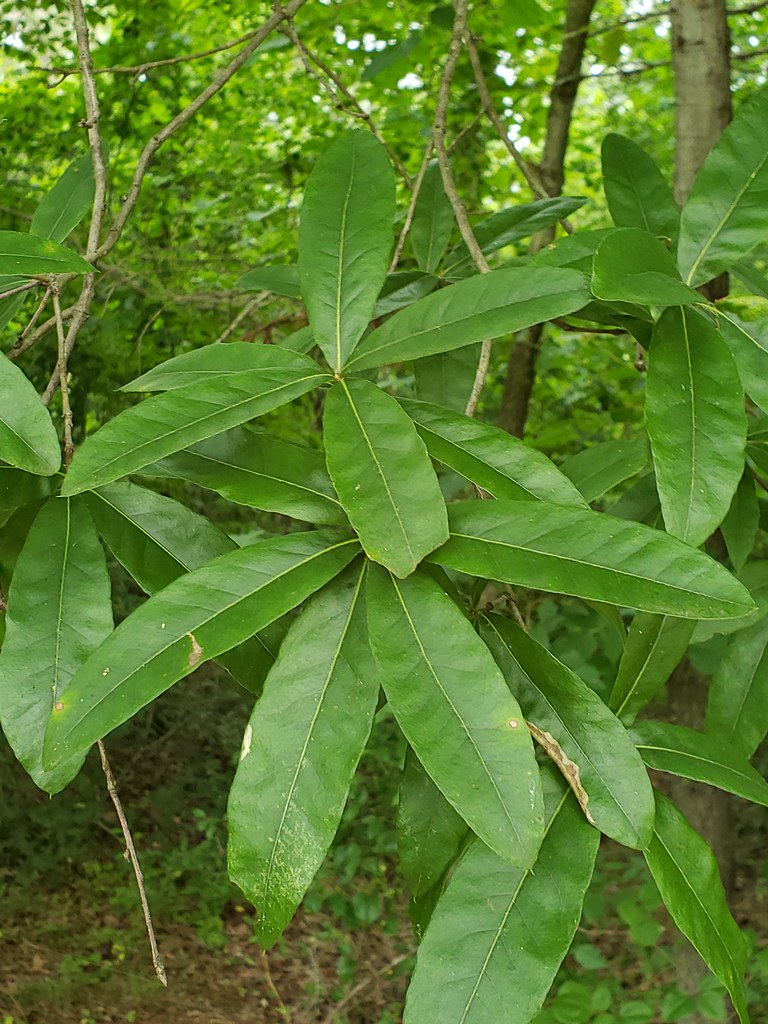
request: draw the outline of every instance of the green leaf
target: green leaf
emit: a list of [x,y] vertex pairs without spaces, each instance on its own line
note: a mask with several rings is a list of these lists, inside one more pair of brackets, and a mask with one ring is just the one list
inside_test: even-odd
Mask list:
[[[207,519],[168,497],[125,481],[108,485],[86,495],[97,529],[114,556],[146,593],[151,596],[185,573],[198,568],[220,555],[236,550],[238,545]],[[241,684],[252,693],[259,693],[265,678],[275,659],[275,655],[286,624],[281,619],[215,659]]]
[[[5,298],[0,298],[0,332],[14,319],[18,311],[22,306],[26,297],[26,293],[21,293]],[[10,290],[13,286],[6,283],[15,279],[9,278],[0,279],[0,295],[5,291]]]
[[[527,237],[562,220],[585,204],[586,198],[558,196],[537,200],[531,203],[514,205],[489,216],[475,225],[473,229],[478,243],[485,254],[490,255],[502,248]],[[470,262],[470,257],[465,244],[461,243],[448,257],[444,274],[448,276],[463,264]]]
[[716,736],[718,741],[746,757],[751,757],[768,732],[768,617],[764,617],[753,625],[732,636],[710,686],[706,717],[706,730]]
[[569,948],[580,919],[583,899],[592,876],[600,834],[587,823],[571,793],[564,797],[562,781],[545,772],[548,827],[533,871],[520,870],[498,857],[480,841],[475,841],[460,860],[432,917],[418,951],[416,965],[407,998],[403,1024],[527,1024],[535,1017]]
[[584,502],[578,492],[546,456],[504,431],[471,418],[426,403],[401,399],[402,405],[413,420],[431,456],[485,489],[498,498],[521,499],[536,499],[564,505],[584,507]]
[[692,829],[678,809],[668,799],[656,793],[657,808],[654,838],[645,854],[647,862],[665,904],[678,928],[688,938],[713,972],[727,988],[742,1024],[749,1024],[743,980],[746,957],[745,939],[729,912],[716,860],[704,840]]
[[430,274],[434,272],[442,259],[451,236],[454,225],[454,218],[451,204],[444,191],[440,169],[437,162],[433,161],[427,169],[416,203],[410,236],[414,254],[421,270]]
[[768,784],[749,762],[724,743],[720,737],[704,734],[685,727],[650,721],[637,723],[631,734],[644,761],[650,768],[708,784],[763,806],[768,806]]
[[760,513],[754,478],[750,472],[746,472],[739,483],[730,508],[720,527],[730,560],[737,573],[742,570],[754,545],[760,522]]
[[717,634],[732,634],[750,627],[768,613],[768,560],[757,560],[748,562],[736,577],[749,592],[756,605],[755,611],[741,619],[716,622],[698,622],[694,633],[693,643],[699,644],[707,641]]
[[703,302],[703,297],[680,280],[672,255],[663,242],[639,228],[623,228],[615,231],[602,242],[595,253],[592,283],[593,294],[600,299],[610,301],[614,300],[656,306],[672,306]]
[[53,770],[44,770],[42,758],[45,729],[55,703],[61,700],[78,668],[112,630],[111,591],[103,552],[87,507],[83,503],[50,499],[36,517],[16,563],[9,593],[5,636],[0,657],[0,718],[5,735],[22,765],[40,788],[52,794],[61,790],[77,775],[85,755],[86,746],[61,759]]
[[708,556],[656,530],[591,511],[559,506],[498,500],[460,502],[449,506],[450,541],[430,556],[429,560],[458,571],[537,589],[686,618],[726,618],[746,615],[754,609],[745,588],[719,564]]
[[246,291],[265,291],[291,298],[301,298],[301,287],[299,277],[299,268],[295,265],[269,265],[255,268],[241,276],[235,283],[235,288]]
[[583,680],[511,621],[496,615],[485,618],[481,631],[528,721],[555,740],[570,763],[565,765],[578,797],[586,803],[585,811],[600,830],[625,846],[641,849],[650,841],[655,810],[652,787],[644,765],[625,729],[600,698]]
[[655,477],[652,471],[641,476],[639,480],[628,488],[614,504],[609,506],[606,510],[610,515],[651,526],[657,526],[661,521],[661,511],[656,484]]
[[30,474],[0,463],[0,525],[4,516],[25,505],[29,505],[47,498],[51,491],[51,481],[47,478]]
[[637,713],[660,692],[673,671],[684,655],[691,640],[696,625],[695,621],[644,612],[639,612],[633,617],[608,704],[622,721],[628,724],[633,721]]
[[167,457],[144,469],[145,474],[180,478],[217,492],[230,501],[314,523],[345,525],[347,520],[326,470],[325,459],[321,452],[282,440],[272,435],[245,427],[240,427],[199,443],[181,452]]
[[303,354],[273,345],[235,343],[208,345],[165,361],[121,388],[125,392],[146,392],[174,390],[192,384],[201,384],[213,379],[257,371],[267,375],[285,373],[292,371],[298,376],[321,372],[317,363]]
[[768,319],[764,318],[749,323],[727,309],[717,309],[717,321],[720,331],[734,358],[743,387],[755,403],[763,410],[768,409]]
[[355,372],[384,364],[418,358],[454,349],[521,330],[535,324],[572,313],[586,304],[590,297],[587,278],[577,271],[543,268],[501,269],[465,280],[431,294],[397,313],[365,338],[348,364],[348,369]]
[[303,203],[299,236],[299,265],[301,288],[315,339],[334,370],[341,370],[367,328],[386,275],[393,242],[393,224],[395,212],[394,173],[384,148],[368,130],[354,130],[343,133],[318,161],[307,183]]
[[664,312],[654,328],[647,379],[646,421],[653,457],[658,491],[667,532],[696,546],[702,543],[725,518],[743,472],[746,425],[742,389],[734,362],[721,335],[707,319],[694,311],[670,309]]
[[57,472],[61,464],[61,454],[57,435],[49,414],[31,383],[20,368],[0,353],[0,459],[13,466],[36,475],[50,476]]
[[477,371],[481,350],[481,344],[475,344],[448,352],[413,360],[414,385],[417,398],[421,401],[427,402],[463,413],[469,398]]
[[374,318],[382,317],[403,307],[409,305],[434,291],[440,281],[437,277],[412,271],[389,273],[372,313]]
[[89,273],[94,271],[94,267],[74,251],[52,240],[21,232],[11,231],[0,231],[0,274],[19,276],[26,278],[55,274],[74,273]]
[[75,227],[79,224],[92,208],[95,188],[92,154],[89,150],[70,163],[53,187],[43,198],[34,213],[30,227],[30,234],[59,243],[63,242]]
[[362,678],[355,670],[348,649],[366,647],[365,613],[360,601],[365,568],[358,565],[313,597],[289,631],[248,724],[228,806],[229,840],[228,849],[229,873],[258,911],[255,933],[263,948],[269,947],[286,927],[327,853],[339,823],[354,772],[369,735],[377,702],[378,686],[372,673]]
[[318,368],[316,374],[294,369],[276,369],[273,373],[257,370],[192,384],[150,398],[116,416],[88,439],[75,457],[61,492],[69,495],[100,486],[139,470],[165,457],[279,407],[329,380]]
[[643,439],[631,440],[608,441],[583,450],[567,459],[560,467],[560,471],[571,480],[587,502],[591,502],[630,477],[642,471],[648,464],[650,455],[647,442]]
[[442,793],[481,839],[506,860],[525,866],[532,866],[542,837],[543,819],[538,773],[530,737],[519,708],[487,648],[459,609],[434,581],[421,572],[402,582],[372,565],[367,588],[369,631],[380,680],[396,719],[412,748]]
[[652,157],[634,142],[617,134],[611,133],[604,138],[602,145],[603,185],[612,219],[617,226],[640,228],[653,235],[669,238],[672,242],[676,242],[679,229],[680,212],[670,188]]
[[459,847],[467,832],[467,825],[442,794],[420,763],[413,750],[408,748],[400,786],[396,826],[400,868],[413,897],[423,896],[438,883],[458,853]]
[[75,676],[51,720],[46,739],[44,760],[51,766],[84,749],[123,722],[202,663],[234,647],[294,607],[336,575],[352,559],[358,549],[356,543],[328,530],[271,538],[221,556],[174,581],[134,611],[94,653]]
[[448,535],[446,510],[438,482],[425,448],[410,419],[394,399],[370,382],[360,379],[340,380],[327,395],[324,418],[324,434],[328,469],[342,504],[368,556],[403,577],[412,572],[424,556],[444,542]]
[[745,102],[732,122],[723,132],[698,173],[682,211],[678,256],[679,270],[687,283],[696,286],[709,281],[743,257],[768,236],[768,153],[763,142],[768,121],[768,89],[762,89]]

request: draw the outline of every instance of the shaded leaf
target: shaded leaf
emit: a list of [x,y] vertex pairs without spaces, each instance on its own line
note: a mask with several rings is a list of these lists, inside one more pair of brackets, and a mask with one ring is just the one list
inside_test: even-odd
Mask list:
[[592,293],[599,299],[659,306],[673,306],[702,302],[702,296],[680,280],[672,255],[663,242],[647,232],[636,228],[623,228],[615,231],[602,242],[595,253],[592,282]]
[[760,408],[764,410],[768,409],[768,319],[764,318],[751,322],[746,321],[727,309],[718,309],[717,323],[723,338],[728,346],[735,361],[743,388]]
[[680,212],[668,183],[650,155],[630,139],[611,133],[604,138],[602,145],[602,161],[603,185],[612,219],[617,226],[640,228],[653,235],[665,237],[676,243],[679,226]]
[[454,224],[454,218],[451,204],[444,191],[440,169],[437,161],[432,161],[427,169],[416,203],[410,236],[414,254],[421,270],[430,274],[434,272],[442,259],[451,236]]
[[754,545],[759,527],[760,515],[755,483],[752,473],[746,472],[740,481],[729,510],[720,527],[733,568],[738,572],[743,568]]
[[663,313],[654,330],[647,377],[646,422],[652,450],[658,492],[667,532],[695,546],[701,544],[725,518],[743,472],[746,429],[742,389],[733,359],[721,335],[707,319],[694,311],[669,309]]
[[651,526],[657,525],[661,519],[661,511],[654,474],[652,472],[643,476],[626,490],[618,500],[606,510],[609,515]]
[[88,510],[84,503],[52,499],[42,508],[31,527],[16,564],[9,593],[5,636],[0,657],[0,714],[3,730],[16,755],[36,784],[49,793],[59,792],[74,778],[81,766],[87,746],[62,759],[51,771],[43,768],[42,757],[45,729],[55,704],[60,701],[77,669],[112,630],[111,589],[104,555]]
[[498,615],[485,618],[481,632],[529,722],[553,737],[571,763],[577,797],[581,786],[585,812],[600,830],[622,844],[637,849],[643,848],[651,838],[654,814],[653,792],[647,772],[626,730],[594,691],[577,675],[511,621]]
[[768,236],[768,153],[764,144],[765,129],[768,122],[768,89],[762,89],[745,102],[730,125],[726,127],[698,173],[682,211],[678,255],[679,269],[686,282],[694,286],[705,283],[727,269]]
[[584,896],[592,876],[600,834],[586,822],[572,794],[563,795],[564,784],[545,771],[547,830],[534,868],[530,872],[510,865],[476,839],[459,862],[433,914],[418,951],[416,966],[406,999],[404,1024],[527,1024],[535,1017],[569,948],[579,922]]
[[438,285],[439,279],[431,275],[410,271],[389,273],[372,313],[374,318],[382,317],[403,307],[407,306],[431,293]]
[[587,277],[575,271],[546,268],[518,268],[510,270],[502,269],[465,280],[431,294],[397,313],[365,338],[348,364],[348,369],[355,372],[387,363],[419,358],[519,331],[529,326],[574,312],[590,300]]
[[72,250],[52,240],[21,232],[11,231],[0,231],[0,275],[17,275],[27,278],[54,274],[75,273],[79,274],[93,272],[93,266]]
[[89,150],[69,164],[52,188],[42,199],[33,215],[30,227],[30,234],[59,243],[63,242],[75,227],[79,224],[92,208],[95,188],[92,152]]
[[342,504],[369,557],[387,567],[400,577],[407,576],[426,555],[448,537],[447,516],[439,485],[424,445],[409,418],[394,399],[370,382],[360,379],[339,380],[327,395],[324,418],[324,436],[328,469]]
[[271,538],[221,556],[171,583],[128,616],[77,673],[51,719],[45,743],[45,762],[54,765],[89,746],[208,659],[231,649],[293,608],[335,576],[353,558],[359,546],[331,530]]
[[247,291],[266,291],[286,297],[301,298],[301,287],[299,277],[299,268],[295,265],[269,265],[255,268],[241,276],[235,283],[236,288]]
[[633,618],[608,703],[623,722],[630,723],[639,711],[659,693],[684,655],[691,640],[696,625],[695,621],[654,614],[646,611],[637,613]]
[[50,476],[57,472],[61,464],[61,454],[57,434],[48,412],[31,383],[20,368],[0,352],[0,459],[19,469],[41,476]]
[[528,866],[534,862],[543,831],[541,796],[531,740],[518,705],[486,647],[462,613],[434,581],[421,572],[402,582],[372,565],[367,586],[369,631],[380,680],[397,721],[417,756],[443,794],[482,840],[507,860]]
[[386,275],[393,242],[393,225],[395,210],[394,173],[384,148],[368,130],[352,130],[342,134],[318,161],[307,183],[304,195],[299,236],[299,265],[301,288],[315,339],[334,370],[338,371],[345,365],[367,327]]
[[201,442],[145,468],[145,474],[180,478],[217,492],[230,501],[315,523],[343,525],[347,520],[326,470],[324,455],[319,451],[285,441],[267,433],[241,427]]
[[608,441],[583,450],[565,460],[559,470],[572,481],[587,502],[591,502],[630,477],[642,471],[648,463],[650,455],[647,442],[643,439],[631,440]]
[[710,685],[706,716],[706,731],[715,735],[722,744],[746,757],[751,757],[768,732],[768,617],[764,617],[751,626],[734,635],[729,641],[724,655]]
[[18,508],[44,499],[50,495],[51,489],[50,479],[27,473],[4,464],[0,463],[0,519]]
[[687,618],[725,618],[746,615],[754,608],[746,591],[723,567],[708,556],[656,530],[591,511],[558,506],[497,500],[493,502],[464,501],[449,506],[450,541],[430,556],[429,560],[462,572],[537,589]]
[[350,662],[349,646],[366,647],[365,611],[359,606],[365,568],[358,565],[313,597],[289,631],[248,724],[228,806],[229,839],[228,848],[229,873],[259,912],[254,931],[263,947],[269,947],[286,927],[327,853],[339,823],[354,772],[369,736],[379,692],[374,673],[361,677]]
[[413,420],[432,457],[487,490],[496,497],[514,499],[536,499],[564,505],[583,507],[585,503],[576,489],[546,456],[504,431],[471,418],[427,403],[408,400],[399,400]]
[[742,1024],[749,1024],[743,981],[746,958],[745,939],[729,912],[716,860],[704,840],[692,829],[678,809],[668,799],[656,793],[657,810],[653,841],[644,855],[665,904],[678,928],[691,942],[713,972],[728,989]]
[[710,785],[761,805],[768,806],[768,784],[745,757],[739,756],[717,736],[708,735],[680,726],[644,720],[635,726],[631,734],[644,761],[651,768]]
[[138,471],[160,459],[279,407],[326,382],[329,378],[316,367],[317,372],[309,373],[303,369],[256,370],[191,384],[150,398],[116,416],[89,438],[76,454],[61,493],[72,494],[97,487]]
[[416,396],[420,401],[427,402],[463,413],[467,405],[477,371],[481,348],[479,343],[451,351],[413,360],[413,368]]

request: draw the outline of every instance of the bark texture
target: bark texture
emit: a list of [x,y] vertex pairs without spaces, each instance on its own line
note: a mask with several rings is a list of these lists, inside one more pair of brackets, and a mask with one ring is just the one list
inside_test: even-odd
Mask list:
[[[554,83],[550,92],[550,101],[540,174],[546,192],[551,196],[560,195],[563,187],[565,159],[573,110],[581,77],[581,69],[591,16],[596,0],[568,0],[563,39]],[[543,325],[536,325],[526,332],[523,338],[513,344],[509,359],[498,424],[508,432],[519,437],[523,437],[535,376],[535,368],[544,333]],[[550,242],[554,236],[554,228],[540,233],[534,239],[531,247],[534,252]]]

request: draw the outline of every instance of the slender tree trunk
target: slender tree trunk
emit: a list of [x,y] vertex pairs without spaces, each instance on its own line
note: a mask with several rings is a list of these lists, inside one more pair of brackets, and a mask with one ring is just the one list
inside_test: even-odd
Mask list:
[[[705,158],[731,119],[732,111],[730,84],[730,50],[727,17],[724,0],[671,0],[672,52],[675,86],[676,136],[675,197],[682,206]],[[733,803],[727,795],[717,790],[675,779],[670,787],[672,796],[692,825],[708,842],[718,860],[726,891],[732,887],[734,862],[732,853]],[[707,693],[705,681],[688,661],[684,661],[671,678],[669,704],[670,718],[679,724],[694,728],[702,728]],[[696,993],[707,970],[703,962],[691,947],[686,946],[679,954],[676,965],[678,986],[685,992]],[[711,300],[728,294],[728,279],[725,273],[704,288]],[[694,1012],[680,1024],[704,1024],[704,1018]]]
[[[544,187],[550,196],[560,195],[563,186],[565,158],[573,110],[581,77],[581,67],[587,38],[590,19],[596,0],[569,0],[564,27],[564,35],[554,84],[551,90],[546,133],[540,172]],[[543,325],[536,325],[526,332],[523,338],[513,344],[509,359],[498,424],[506,431],[519,437],[523,437],[535,375],[535,368],[543,337]],[[534,252],[549,243],[554,236],[554,229],[536,235],[532,245]]]

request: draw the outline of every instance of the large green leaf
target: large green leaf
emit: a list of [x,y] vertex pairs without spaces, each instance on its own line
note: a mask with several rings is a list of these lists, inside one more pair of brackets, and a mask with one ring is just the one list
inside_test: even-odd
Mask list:
[[433,580],[421,572],[400,583],[382,569],[372,565],[367,588],[369,630],[380,681],[403,733],[437,786],[480,838],[503,858],[526,867],[533,865],[543,832],[541,795],[532,743],[519,706],[509,690],[488,649],[456,605]]
[[172,390],[192,384],[202,384],[212,379],[259,371],[268,376],[294,372],[296,376],[309,375],[320,372],[318,365],[306,355],[280,346],[255,344],[232,343],[209,345],[177,356],[162,363],[122,387],[123,392],[147,392]]
[[57,435],[49,414],[32,385],[20,368],[0,353],[0,459],[13,466],[36,475],[49,476],[57,472],[61,463],[61,454]]
[[388,275],[373,311],[374,319],[385,316],[424,297],[434,291],[440,280],[435,276],[414,271],[393,272]]
[[572,313],[586,304],[590,298],[586,276],[575,271],[545,268],[501,269],[465,280],[431,294],[397,313],[365,338],[348,364],[349,371],[357,371],[387,363],[413,359],[446,351],[515,332],[535,324]]
[[74,228],[79,224],[92,208],[95,190],[95,186],[92,154],[90,149],[69,164],[52,188],[43,198],[34,213],[30,227],[30,234],[59,243],[64,241]]
[[548,826],[536,863],[530,872],[510,865],[476,839],[459,862],[435,911],[419,948],[416,965],[406,1000],[404,1024],[525,1024],[534,1019],[569,948],[580,919],[583,899],[592,876],[600,834],[587,823],[572,795],[563,796],[564,783],[549,772],[544,772]]
[[630,477],[642,471],[649,462],[650,455],[647,442],[643,439],[630,440],[608,441],[583,450],[567,459],[560,467],[561,472],[569,478],[587,502],[591,502]]
[[11,231],[0,231],[0,275],[16,275],[27,278],[48,275],[71,273],[91,273],[95,269],[84,259],[72,250],[52,240],[21,232]]
[[481,632],[529,722],[553,739],[567,759],[559,766],[573,786],[593,824],[616,841],[633,848],[642,849],[651,838],[655,808],[651,783],[642,761],[623,726],[593,690],[578,676],[514,623],[500,616],[485,618]]
[[338,826],[354,772],[369,736],[379,689],[373,672],[361,676],[355,669],[359,657],[350,656],[350,648],[362,648],[363,658],[367,642],[364,606],[360,600],[365,568],[356,566],[315,596],[290,628],[246,729],[241,756],[229,797],[228,810],[229,836],[228,854],[230,878],[240,886],[259,913],[254,929],[261,945],[268,948],[285,929],[324,858]]
[[319,160],[308,180],[303,201],[299,237],[299,266],[302,292],[315,339],[334,370],[341,371],[366,329],[385,278],[392,248],[395,207],[394,173],[384,148],[368,130],[351,130],[341,135]]
[[734,361],[721,335],[705,317],[692,310],[669,309],[661,316],[654,329],[647,380],[646,421],[653,457],[658,491],[667,532],[696,546],[702,543],[722,521],[727,513],[743,471],[746,428],[742,388]]
[[359,551],[357,544],[336,532],[319,531],[271,538],[221,556],[171,583],[133,612],[95,652],[75,676],[52,716],[46,739],[44,762],[53,765],[84,749],[123,722],[203,662],[234,647],[294,607],[336,575]]
[[754,477],[748,469],[739,483],[730,508],[720,527],[721,533],[725,542],[731,564],[736,572],[741,572],[754,546],[760,523],[760,512]]
[[235,287],[242,290],[251,291],[266,291],[286,297],[301,298],[301,289],[298,266],[292,265],[269,265],[256,268],[247,272],[237,280]]
[[723,132],[698,173],[682,211],[678,255],[679,269],[686,282],[694,286],[705,283],[732,265],[768,236],[768,154],[764,142],[768,117],[768,89],[763,89],[746,101],[731,124]]
[[676,925],[695,947],[710,969],[720,980],[729,992],[742,1024],[749,1024],[743,980],[746,957],[745,939],[729,912],[716,860],[704,840],[692,829],[678,809],[667,799],[657,792],[657,811],[653,840],[645,854],[648,865],[666,906]]
[[[578,197],[557,196],[538,200],[530,203],[514,205],[489,216],[473,226],[474,234],[484,253],[489,255],[508,245],[532,235],[566,217],[585,204],[586,199]],[[445,275],[451,275],[458,267],[470,262],[470,256],[465,244],[461,243],[446,261]]]
[[637,713],[659,693],[684,654],[691,640],[696,624],[695,620],[677,618],[646,612],[637,612],[632,621],[608,703],[622,721],[626,723],[633,721]]
[[685,727],[652,721],[642,721],[630,733],[644,761],[650,768],[708,784],[761,805],[768,806],[768,784],[746,759],[737,753],[719,737],[701,733]]
[[463,413],[467,405],[477,371],[481,350],[481,344],[477,343],[454,350],[414,360],[413,369],[416,396],[418,400]]
[[635,228],[623,228],[615,231],[604,240],[596,251],[593,268],[592,291],[597,298],[609,301],[618,300],[642,305],[673,306],[702,302],[702,296],[680,280],[673,258],[664,243],[646,231]]
[[328,469],[342,504],[369,557],[385,566],[401,577],[407,576],[426,555],[444,542],[448,535],[446,511],[440,488],[425,447],[410,419],[393,398],[365,379],[340,380],[327,395],[324,418],[324,432]]
[[108,483],[139,470],[165,457],[279,407],[327,381],[328,377],[317,369],[314,373],[296,369],[256,370],[191,384],[150,398],[118,415],[88,439],[76,455],[61,492],[70,495]]
[[5,735],[21,763],[38,786],[50,793],[60,792],[80,770],[87,745],[63,759],[50,771],[43,768],[42,757],[45,729],[55,704],[60,701],[76,671],[112,630],[111,592],[104,554],[87,507],[80,501],[50,499],[37,515],[16,563],[9,594],[5,636],[0,657],[0,718]]
[[[207,519],[172,499],[123,480],[86,494],[86,498],[100,534],[115,557],[145,592],[151,596],[185,573],[198,568],[220,555],[236,550],[237,545]],[[286,624],[282,618],[227,652],[220,654],[216,659],[235,679],[252,692],[259,693],[273,661]]]
[[461,842],[467,834],[467,825],[442,794],[425,770],[410,747],[407,752],[400,786],[396,826],[400,868],[413,897],[421,897],[438,883],[456,856]]
[[454,224],[453,210],[450,202],[444,191],[439,164],[434,160],[427,168],[417,200],[410,235],[413,251],[420,269],[430,274],[435,271],[441,260],[450,239]]
[[768,732],[768,617],[764,617],[753,625],[731,637],[723,657],[711,683],[706,715],[706,729],[717,737],[720,742],[746,757],[751,757]]
[[704,643],[717,634],[726,635],[748,629],[768,613],[768,560],[756,560],[748,562],[736,577],[749,592],[756,606],[753,612],[741,619],[734,619],[723,621],[702,621],[697,624],[692,642],[696,644]]
[[27,473],[7,465],[0,463],[0,526],[6,517],[16,509],[39,501],[49,496],[51,492],[51,479]]
[[267,433],[240,427],[194,445],[183,451],[167,457],[144,469],[145,474],[178,477],[215,491],[231,501],[314,523],[344,525],[347,520],[327,473],[324,456],[319,451],[285,441]]
[[560,506],[497,500],[459,502],[449,507],[450,540],[428,560],[467,573],[546,591],[573,595],[592,600],[687,618],[726,618],[746,615],[754,609],[745,588],[720,565],[706,555],[661,532],[595,512]]
[[679,226],[680,213],[669,185],[651,156],[630,139],[611,133],[604,138],[602,145],[603,185],[612,219],[617,226],[641,228],[653,235],[669,238],[672,242],[676,242]]
[[755,403],[763,410],[768,410],[768,319],[764,318],[753,321],[746,321],[730,310],[718,308],[717,321],[720,331],[734,358],[743,387]]
[[401,400],[403,406],[413,420],[432,457],[487,490],[496,497],[514,499],[537,499],[559,504],[583,507],[584,502],[579,493],[546,456],[504,431],[471,418],[424,402]]

